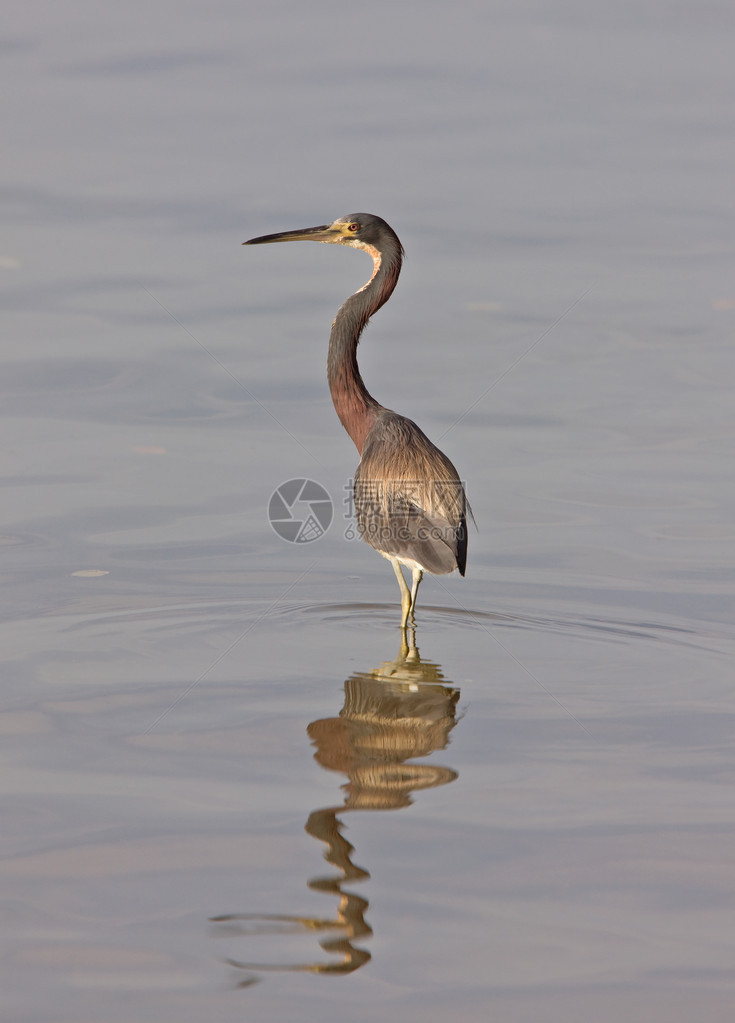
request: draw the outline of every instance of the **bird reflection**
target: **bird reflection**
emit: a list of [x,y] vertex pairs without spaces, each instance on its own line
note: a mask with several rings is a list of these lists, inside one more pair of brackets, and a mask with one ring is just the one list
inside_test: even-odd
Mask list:
[[227,960],[231,965],[247,973],[240,986],[254,984],[260,971],[300,971],[333,974],[350,974],[370,960],[370,953],[356,944],[373,934],[365,919],[369,901],[344,888],[345,883],[367,880],[371,875],[351,860],[355,849],[342,835],[342,824],[337,815],[348,811],[397,809],[412,804],[412,792],[454,782],[458,774],[447,767],[407,762],[445,748],[455,723],[459,690],[446,684],[440,666],[420,658],[413,630],[403,630],[398,657],[369,672],[354,674],[346,680],[344,704],[338,717],[317,720],[308,725],[308,733],[316,750],[315,759],[323,768],[346,775],[343,803],[312,811],[304,830],[325,844],[324,857],[338,872],[307,881],[309,889],[338,897],[335,917],[309,917],[281,914],[233,914],[213,918],[220,936],[248,936],[332,932],[318,942],[325,954],[336,957],[283,965]]

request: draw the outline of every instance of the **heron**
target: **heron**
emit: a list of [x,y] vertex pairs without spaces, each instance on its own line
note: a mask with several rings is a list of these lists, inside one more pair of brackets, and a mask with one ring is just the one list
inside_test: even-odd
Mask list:
[[[326,225],[259,236],[242,244],[251,245],[304,240],[348,246],[365,252],[374,260],[371,278],[341,305],[331,326],[326,370],[332,399],[338,417],[358,450],[360,461],[354,477],[354,504],[359,535],[392,564],[401,591],[401,630],[415,626],[415,609],[418,590],[424,572],[442,576],[457,570],[464,577],[467,557],[467,515],[471,514],[463,485],[451,460],[435,446],[413,421],[381,405],[366,389],[357,364],[358,342],[371,316],[387,302],[397,283],[405,253],[397,235],[383,219],[372,214],[358,213],[342,217]],[[411,587],[403,573],[404,567],[411,572]]]

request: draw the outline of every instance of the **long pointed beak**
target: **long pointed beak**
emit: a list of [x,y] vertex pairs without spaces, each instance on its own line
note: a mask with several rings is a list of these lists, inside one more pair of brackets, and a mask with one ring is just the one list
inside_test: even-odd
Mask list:
[[327,242],[335,240],[341,233],[333,225],[322,225],[305,229],[282,232],[256,237],[241,244],[248,245],[303,240],[322,241]]

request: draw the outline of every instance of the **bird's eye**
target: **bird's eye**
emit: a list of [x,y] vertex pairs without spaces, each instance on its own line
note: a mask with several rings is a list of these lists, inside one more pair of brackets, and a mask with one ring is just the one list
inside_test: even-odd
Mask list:
[[360,225],[357,223],[352,223],[348,225],[348,230],[351,232],[357,232],[359,229]]

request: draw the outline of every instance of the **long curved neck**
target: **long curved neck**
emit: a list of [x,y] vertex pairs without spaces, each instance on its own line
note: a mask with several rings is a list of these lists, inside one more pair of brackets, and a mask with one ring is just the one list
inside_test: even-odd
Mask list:
[[360,375],[356,353],[361,334],[373,313],[386,302],[395,288],[401,270],[403,251],[396,236],[395,243],[391,242],[380,251],[371,245],[360,246],[372,256],[374,263],[373,275],[365,285],[346,300],[338,311],[331,328],[327,366],[327,375],[334,407],[343,426],[361,454],[365,438],[382,407],[369,393]]

